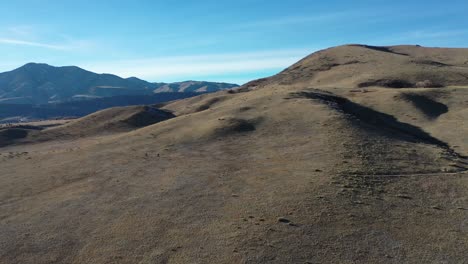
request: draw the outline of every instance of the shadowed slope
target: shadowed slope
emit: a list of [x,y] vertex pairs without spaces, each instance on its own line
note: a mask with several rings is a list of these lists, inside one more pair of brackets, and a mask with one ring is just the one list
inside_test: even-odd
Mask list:
[[51,137],[63,135],[66,136],[78,136],[83,137],[104,134],[109,134],[128,131],[147,126],[175,117],[172,113],[149,106],[136,106],[132,107],[120,107],[103,110],[76,120],[65,125],[53,128],[43,131],[43,134]]
[[330,93],[326,93],[319,90],[314,91],[305,91],[294,94],[296,96],[319,100],[341,111],[345,114],[351,115],[359,120],[383,130],[388,130],[388,136],[396,137],[403,140],[418,141],[436,145],[444,148],[448,148],[447,143],[441,141],[431,136],[427,133],[419,128],[410,124],[402,123],[396,120],[396,118],[390,115],[378,112],[372,109],[360,105],[350,101],[348,99],[340,97]]
[[446,113],[449,111],[448,107],[444,104],[436,101],[426,95],[417,94],[413,93],[405,93],[401,95],[405,99],[409,101],[422,111],[424,114],[430,118],[437,118],[441,115]]
[[175,117],[172,113],[150,106],[133,106],[131,107],[120,107],[103,110],[79,119],[74,120],[64,125],[43,130],[41,129],[30,129],[12,128],[4,129],[2,135],[4,136],[0,138],[0,146],[9,145],[15,143],[31,143],[56,140],[70,139],[84,137],[89,137],[107,134],[112,134],[126,132],[157,123]]

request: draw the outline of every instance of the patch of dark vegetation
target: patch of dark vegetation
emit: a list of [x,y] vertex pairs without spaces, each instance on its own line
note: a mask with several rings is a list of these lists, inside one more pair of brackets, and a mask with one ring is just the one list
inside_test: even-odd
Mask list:
[[283,217],[279,217],[278,220],[278,222],[288,224],[291,222],[289,219]]
[[348,46],[354,46],[361,47],[365,48],[382,52],[385,52],[400,55],[405,56],[409,56],[409,54],[401,53],[396,52],[392,50],[388,47],[380,46],[374,46],[366,45],[356,44],[352,44]]
[[325,63],[327,64],[322,64],[316,68],[312,69],[315,71],[328,71],[336,67],[341,65],[337,63]]
[[0,130],[0,137],[2,137],[6,139],[19,139],[24,138],[28,135],[29,131],[27,129],[15,128],[12,128],[8,129]]
[[340,65],[347,65],[358,64],[362,63],[362,62],[355,60],[351,60],[353,61],[346,62]]
[[427,117],[433,119],[437,118],[441,115],[447,113],[449,109],[448,108],[445,104],[438,102],[424,95],[413,93],[404,93],[400,96],[405,100],[406,100],[410,102],[417,108],[423,112]]
[[239,108],[239,112],[245,112],[253,109],[253,107],[246,107],[248,106]]
[[168,111],[163,110],[148,106],[145,106],[143,111],[140,112],[136,114],[127,120],[125,121],[129,124],[135,127],[143,127],[158,123],[172,118],[176,117],[174,114]]
[[394,116],[379,112],[367,107],[360,105],[342,97],[337,96],[331,93],[324,92],[319,90],[314,90],[312,91],[305,91],[293,94],[297,97],[300,97],[317,100],[328,105],[333,108],[336,109],[353,118],[361,121],[368,125],[375,127],[379,130],[386,132],[387,136],[392,137],[396,137],[399,139],[411,142],[417,142],[431,144],[447,149],[449,149],[448,144],[432,136],[418,127],[398,121]]
[[429,60],[419,59],[421,60],[411,60],[411,64],[412,63],[424,65],[428,65],[438,67],[442,67],[453,66],[447,64],[435,61]]
[[27,137],[30,131],[31,130],[20,128],[8,128],[0,130],[0,147],[2,147],[13,144],[18,140],[23,139]]
[[225,119],[221,120],[222,122],[222,126],[216,129],[215,133],[219,136],[224,136],[234,134],[252,132],[256,130],[256,125],[261,121],[260,119],[254,120],[249,120],[237,118],[228,118],[230,119]]
[[44,129],[44,127],[29,125],[12,125],[12,127],[8,127],[7,125],[7,128],[15,128],[19,129],[34,130],[40,130]]
[[410,88],[414,87],[414,85],[408,81],[395,79],[381,79],[379,80],[374,80],[365,82],[358,84],[358,87],[361,88],[376,86],[390,88]]
[[216,97],[209,100],[203,104],[196,108],[196,112],[199,112],[204,111],[209,109],[215,104],[223,100],[222,99],[221,97]]
[[356,60],[352,60],[354,61],[351,61],[343,63],[326,62],[322,64],[318,67],[313,69],[315,71],[327,71],[332,69],[336,67],[355,64],[363,63]]
[[378,80],[373,80],[365,82],[358,84],[359,89],[360,88],[371,87],[373,86],[389,88],[440,88],[444,86],[436,82],[429,80],[420,81],[415,83],[410,82],[410,81],[398,79],[380,79]]
[[202,105],[198,107],[197,106],[196,112],[199,112],[207,110],[211,107],[210,106],[206,104]]

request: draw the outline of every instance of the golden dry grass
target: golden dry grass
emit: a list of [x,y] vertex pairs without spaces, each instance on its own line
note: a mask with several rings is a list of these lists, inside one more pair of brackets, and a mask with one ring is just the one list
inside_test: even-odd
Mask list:
[[[346,78],[337,73],[336,84],[319,85],[329,73],[303,70],[303,77],[276,76],[255,87],[248,85],[235,92],[220,92],[179,101],[166,105],[164,109],[173,112],[177,117],[144,127],[101,133],[94,132],[106,129],[101,122],[126,119],[121,112],[109,109],[110,119],[101,113],[53,129],[81,136],[12,145],[0,148],[0,262],[5,263],[463,263],[467,260],[468,236],[468,178],[466,173],[468,149],[466,113],[468,89],[457,87],[422,89],[357,88],[353,84],[361,81],[362,73],[344,86]],[[353,46],[324,51],[339,58],[360,52],[363,48]],[[444,50],[446,62],[459,63],[460,57]],[[413,47],[393,47],[394,52],[410,52]],[[438,57],[419,50],[414,54]],[[307,58],[301,65],[308,66]],[[93,132],[80,134],[84,130]]]

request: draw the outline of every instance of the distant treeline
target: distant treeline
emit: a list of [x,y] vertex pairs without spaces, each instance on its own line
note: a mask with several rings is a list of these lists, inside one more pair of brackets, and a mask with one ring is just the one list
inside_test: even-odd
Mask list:
[[22,104],[0,104],[0,120],[10,118],[17,117],[26,118],[30,120],[49,119],[68,117],[81,117],[100,110],[113,107],[121,106],[158,104],[170,101],[187,98],[199,95],[202,93],[159,93],[152,95],[142,95],[120,96],[109,97],[77,101],[73,101],[60,103],[53,103],[40,105]]

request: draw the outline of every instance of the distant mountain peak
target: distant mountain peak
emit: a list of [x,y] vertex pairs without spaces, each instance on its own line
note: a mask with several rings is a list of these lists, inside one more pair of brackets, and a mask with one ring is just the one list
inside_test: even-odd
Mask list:
[[42,63],[30,62],[16,69],[17,70],[25,69],[28,70],[47,70],[51,71],[55,70],[59,71],[60,70],[67,70],[84,71],[89,72],[77,66],[54,66],[46,63]]
[[44,67],[48,67],[52,68],[54,67],[48,64],[44,63],[29,62],[24,65],[18,68],[33,68]]
[[57,67],[44,63],[30,62],[14,70],[8,72],[0,73],[0,103],[16,103],[43,104],[51,102],[62,102],[72,100],[77,96],[90,98],[103,97],[133,95],[151,95],[155,93],[166,92],[214,92],[219,90],[237,87],[237,85],[205,82],[193,82],[195,81],[175,83],[168,88],[159,89],[168,84],[164,83],[151,83],[136,77],[124,78],[111,74],[106,73],[102,74],[91,72],[76,66],[63,66]]

